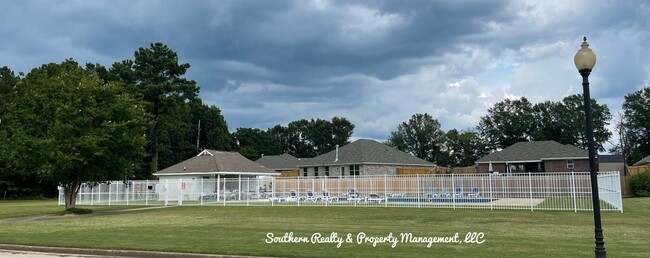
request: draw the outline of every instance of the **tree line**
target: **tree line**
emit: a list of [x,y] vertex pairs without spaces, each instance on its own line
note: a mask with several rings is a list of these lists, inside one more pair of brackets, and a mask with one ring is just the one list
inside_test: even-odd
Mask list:
[[[438,120],[425,113],[413,115],[409,120],[402,123],[390,135],[386,144],[441,166],[471,166],[478,159],[488,154],[505,148],[520,141],[536,141],[551,140],[587,149],[587,141],[585,133],[585,122],[583,98],[581,94],[567,96],[561,101],[555,102],[549,101],[533,104],[524,97],[517,99],[506,99],[488,109],[488,114],[480,118],[479,126],[461,131],[454,129],[444,132]],[[616,126],[620,140],[609,152],[623,155],[629,165],[650,154],[650,86],[641,90],[627,95],[623,104],[623,114]],[[600,151],[605,151],[604,145],[610,140],[612,133],[607,128],[612,118],[608,106],[599,104],[595,99],[591,99],[595,148]]]
[[219,107],[204,104],[198,96],[200,88],[195,81],[184,78],[190,64],[179,62],[177,53],[162,43],[153,43],[148,47],[141,47],[134,54],[134,58],[115,62],[109,67],[91,63],[81,65],[72,59],[40,66],[25,74],[16,74],[7,66],[0,68],[0,190],[3,197],[50,196],[56,196],[57,185],[64,188],[66,207],[70,208],[81,183],[120,179],[151,179],[154,172],[194,156],[202,149],[237,151],[254,160],[265,154],[271,155],[285,153],[303,157],[313,157],[347,143],[355,126],[344,118],[335,117],[330,121],[319,119],[293,121],[286,126],[278,125],[265,131],[249,128],[240,128],[231,134]]
[[[204,104],[198,96],[200,88],[196,82],[185,77],[189,64],[179,62],[177,53],[162,43],[153,43],[134,52],[134,58],[115,62],[109,67],[92,63],[81,65],[71,59],[36,67],[26,74],[16,74],[6,66],[0,69],[0,189],[5,196],[8,191],[14,197],[34,194],[55,196],[57,184],[65,187],[66,199],[73,197],[82,182],[95,182],[112,179],[150,179],[154,172],[196,155],[202,149],[237,151],[254,161],[264,155],[290,154],[302,158],[318,156],[348,143],[356,126],[342,116],[329,119],[301,119],[266,129],[238,128],[231,134],[218,106]],[[582,95],[571,95],[558,102],[531,103],[525,98],[501,101],[490,108],[477,127],[471,129],[442,131],[440,123],[428,114],[415,114],[390,134],[387,144],[442,166],[470,166],[479,158],[489,153],[509,146],[519,141],[551,140],[586,148]],[[628,162],[632,163],[650,154],[650,87],[625,96],[621,118],[616,125],[621,143],[611,150],[624,154]],[[612,117],[607,106],[592,100],[596,146],[601,150],[611,134],[606,127]]]

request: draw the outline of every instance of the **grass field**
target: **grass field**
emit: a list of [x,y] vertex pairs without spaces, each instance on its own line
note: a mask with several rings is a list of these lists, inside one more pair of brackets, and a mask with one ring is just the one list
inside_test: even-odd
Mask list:
[[[190,207],[186,206],[124,213],[107,216],[80,216],[67,219],[44,221],[0,223],[0,243],[93,248],[124,249],[251,255],[305,257],[593,257],[593,212],[547,212],[392,208],[312,207]],[[610,257],[647,257],[650,252],[650,198],[624,198],[625,213],[606,212],[602,214],[606,248]],[[291,231],[296,236],[310,238],[315,232],[329,236],[333,231],[344,237],[349,232],[354,238],[362,232],[371,237],[385,236],[391,233],[399,239],[400,232],[424,237],[451,236],[458,232],[462,241],[468,232],[482,232],[484,236],[482,244],[459,243],[433,243],[429,249],[426,244],[398,242],[393,249],[389,243],[381,243],[374,247],[370,244],[344,243],[338,249],[334,243],[266,243],[268,232],[280,236]],[[0,202],[0,216],[8,216],[5,210],[17,206],[32,205],[25,201],[13,202]],[[32,206],[47,212],[56,202],[38,202]]]
[[[57,206],[57,202],[54,198],[49,200],[18,200],[0,201],[0,219],[14,217],[56,214],[65,210],[65,206]],[[143,206],[77,206],[80,208],[90,208],[96,211],[111,210],[142,207]]]

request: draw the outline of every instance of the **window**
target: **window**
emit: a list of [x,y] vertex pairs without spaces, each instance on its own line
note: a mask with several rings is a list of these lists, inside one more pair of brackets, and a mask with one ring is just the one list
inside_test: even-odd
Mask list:
[[308,168],[304,167],[306,168],[303,168],[303,176],[306,177],[308,176]]
[[319,173],[319,169],[320,168],[316,167],[314,169],[314,176],[317,177],[318,177]]
[[350,165],[350,175],[353,176],[358,176],[360,175],[359,170],[359,165]]
[[340,167],[341,172],[340,176],[345,176],[345,167],[341,166],[343,167]]
[[329,166],[325,167],[325,176],[329,176],[330,175]]
[[574,169],[574,160],[567,160],[567,169]]

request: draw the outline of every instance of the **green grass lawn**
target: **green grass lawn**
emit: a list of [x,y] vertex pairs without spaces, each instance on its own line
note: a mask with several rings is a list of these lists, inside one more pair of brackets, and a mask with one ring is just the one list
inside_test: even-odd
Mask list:
[[[128,249],[248,255],[307,257],[592,257],[594,245],[592,212],[523,211],[457,210],[448,209],[316,207],[184,207],[137,211],[114,215],[93,217],[81,216],[61,220],[0,223],[0,243],[95,248]],[[624,198],[625,213],[606,212],[602,214],[606,248],[610,257],[646,257],[650,252],[650,198]],[[334,232],[344,236],[350,232],[355,237],[362,232],[369,236],[385,236],[391,233],[396,236],[403,232],[426,237],[453,236],[457,231],[463,240],[466,232],[481,232],[485,235],[483,244],[456,243],[452,244],[434,244],[428,249],[425,244],[400,243],[394,248],[385,243],[374,247],[369,244],[345,243],[338,249],[335,244],[289,243],[264,243],[268,232],[278,235],[293,231],[294,236],[309,237],[316,232],[327,236]],[[2,203],[1,210],[12,206]]]
[[[65,210],[65,206],[57,206],[57,201],[54,199],[44,200],[8,200],[0,201],[0,219],[14,217],[18,217],[55,214]],[[143,207],[141,206],[87,206],[79,205],[78,208],[84,208],[91,209],[95,211],[110,210]]]

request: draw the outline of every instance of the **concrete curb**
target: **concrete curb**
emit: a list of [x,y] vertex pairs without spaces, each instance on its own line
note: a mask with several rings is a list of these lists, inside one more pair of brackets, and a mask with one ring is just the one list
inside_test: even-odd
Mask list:
[[16,251],[47,252],[47,253],[87,255],[123,257],[158,257],[163,258],[168,257],[191,258],[218,257],[219,258],[269,258],[271,257],[253,256],[223,255],[211,254],[185,253],[167,252],[149,251],[127,250],[96,249],[74,248],[57,247],[35,246],[5,244],[0,244],[0,249]]

